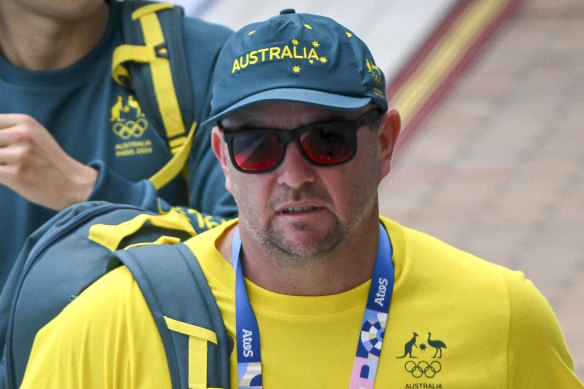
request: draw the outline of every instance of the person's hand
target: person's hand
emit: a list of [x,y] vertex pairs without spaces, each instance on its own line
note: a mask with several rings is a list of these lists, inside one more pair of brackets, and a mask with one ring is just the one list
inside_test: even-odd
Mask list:
[[80,163],[68,155],[60,146],[46,128],[30,116],[22,114],[0,114],[0,184],[4,184],[30,201],[55,210],[61,210],[72,204],[84,201],[88,198],[95,185],[98,174],[96,169]]

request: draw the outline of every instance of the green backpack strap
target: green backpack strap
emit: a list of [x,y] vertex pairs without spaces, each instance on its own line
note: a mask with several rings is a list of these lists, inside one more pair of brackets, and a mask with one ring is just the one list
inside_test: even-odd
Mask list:
[[129,269],[140,288],[150,309],[161,336],[165,350],[173,389],[230,388],[230,355],[234,346],[232,339],[227,335],[222,316],[199,263],[187,246],[183,244],[170,245],[164,244],[133,247],[116,251],[109,267],[110,269],[122,263]]
[[142,109],[158,131],[164,128],[164,136],[174,157],[150,180],[158,190],[178,174],[186,163],[189,155],[196,126],[193,109],[194,99],[184,46],[183,21],[183,8],[171,4],[143,1],[123,1],[122,6],[123,33],[125,42],[114,50],[112,62],[112,77],[117,82],[135,93]]

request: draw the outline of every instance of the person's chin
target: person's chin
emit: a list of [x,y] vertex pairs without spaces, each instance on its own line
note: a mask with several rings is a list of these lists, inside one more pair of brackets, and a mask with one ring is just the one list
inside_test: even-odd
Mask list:
[[334,245],[334,240],[340,236],[339,226],[327,211],[318,211],[310,214],[296,215],[292,216],[288,215],[276,218],[273,222],[272,227],[272,238],[277,242],[273,242],[282,250],[290,254],[304,256],[317,255],[327,251]]

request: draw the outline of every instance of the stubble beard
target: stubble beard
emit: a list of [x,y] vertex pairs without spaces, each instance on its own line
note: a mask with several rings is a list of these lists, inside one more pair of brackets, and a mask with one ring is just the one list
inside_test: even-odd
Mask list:
[[312,226],[299,223],[292,225],[293,233],[322,234],[317,240],[310,242],[295,242],[286,238],[286,233],[279,230],[272,221],[269,224],[263,242],[266,247],[272,247],[277,250],[286,257],[297,259],[301,258],[318,257],[326,256],[344,240],[346,235],[346,230],[336,216],[332,215],[332,221],[330,227],[325,231],[315,231]]
[[[252,223],[246,222],[254,219],[244,217],[240,219],[253,238],[266,252],[271,258],[282,266],[289,267],[297,267],[321,264],[335,259],[335,253],[339,253],[336,249],[353,237],[372,212],[377,215],[376,199],[371,199],[363,205],[362,212],[358,215],[354,215],[350,222],[345,225],[333,212],[326,212],[331,221],[326,231],[316,230],[311,225],[298,223],[292,225],[291,234],[284,231],[276,225],[274,218],[270,219],[265,227]],[[310,242],[299,242],[294,240],[294,233],[302,233],[303,231],[322,235]]]
[[[263,226],[253,223],[254,217],[246,218],[245,215],[241,215],[240,220],[252,237],[270,257],[282,263],[287,265],[304,263],[315,260],[310,258],[325,257],[346,237],[346,231],[340,220],[333,213],[328,212],[331,221],[326,231],[319,230],[315,230],[314,226],[303,223],[295,223],[289,226],[289,232],[276,225],[275,217],[270,218],[267,224]],[[305,234],[307,238],[299,240],[294,237]]]

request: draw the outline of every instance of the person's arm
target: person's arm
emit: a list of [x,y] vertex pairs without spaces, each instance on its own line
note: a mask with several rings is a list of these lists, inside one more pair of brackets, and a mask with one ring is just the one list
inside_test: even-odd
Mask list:
[[70,157],[61,147],[45,127],[29,115],[19,114],[0,114],[0,184],[4,184],[30,201],[55,210],[61,210],[72,204],[84,201],[93,190],[98,174],[94,168],[83,164]]
[[[29,115],[15,114],[0,114],[0,183],[7,186],[30,201],[54,210],[60,211],[71,205],[88,200],[98,200],[135,205],[154,211],[167,212],[171,207],[158,193],[151,183],[146,178],[137,182],[133,182],[111,170],[103,162],[97,161],[85,165],[75,160],[65,152],[45,127]],[[191,190],[188,207],[179,207],[190,217],[197,232],[208,229],[236,216],[237,210],[233,198],[225,188],[223,174],[210,146],[210,133],[201,129],[192,151],[189,165]]]
[[139,388],[170,388],[171,384],[164,348],[155,323],[139,288],[129,272],[124,266],[112,271],[94,283],[37,334],[24,377],[21,388],[67,389],[88,388],[126,389]]
[[544,297],[528,279],[517,277],[518,272],[507,280],[509,292],[511,314],[510,318],[508,354],[509,388],[531,388],[535,389],[560,388],[584,388],[584,386],[578,379],[574,372],[573,362],[568,350],[566,342],[557,319],[551,307]]

